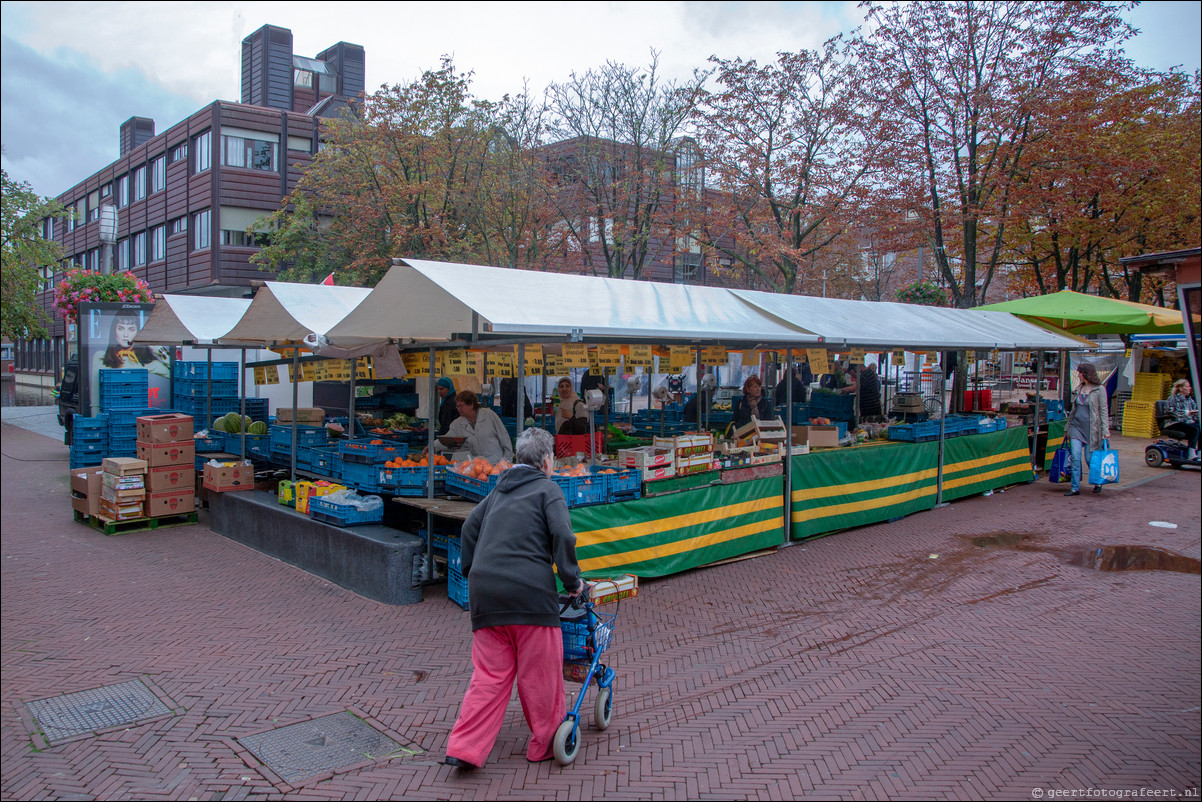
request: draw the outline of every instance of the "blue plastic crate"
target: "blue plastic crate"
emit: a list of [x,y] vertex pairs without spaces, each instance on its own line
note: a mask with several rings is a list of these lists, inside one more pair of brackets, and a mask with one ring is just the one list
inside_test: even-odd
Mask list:
[[897,425],[888,427],[889,440],[915,442],[922,442],[935,439],[939,437],[940,426],[938,420],[918,423]]
[[238,398],[194,398],[176,395],[173,399],[173,403],[177,410],[197,418],[206,426],[215,418],[231,413],[240,411],[240,402]]
[[[590,660],[596,652],[605,652],[611,644],[613,624],[616,615],[593,611],[574,619],[568,620],[561,619],[561,628],[563,640],[565,660]],[[587,616],[593,619],[595,629],[593,637],[589,638]]]
[[[148,394],[145,388],[132,393],[111,391],[101,388],[99,395],[99,407],[106,412],[116,409],[132,409],[145,407],[148,400]],[[125,390],[129,388],[123,386],[119,389]]]
[[225,451],[225,438],[224,433],[211,432],[209,436],[205,437],[194,437],[195,450],[197,453],[206,452],[221,452]]
[[98,372],[98,380],[100,388],[125,386],[148,387],[148,371],[144,368],[123,369],[101,368]]
[[87,442],[73,442],[70,448],[70,452],[73,456],[77,454],[82,455],[105,455],[109,448],[109,442],[107,436],[103,441]]
[[[329,440],[326,428],[322,426],[316,426],[296,425],[297,446],[324,446]],[[269,431],[271,451],[291,452],[293,431],[292,425],[272,425]]]
[[342,527],[383,522],[383,505],[371,511],[362,511],[350,505],[341,505],[333,503],[321,496],[313,496],[308,499],[309,515],[316,520]]
[[[209,362],[205,361],[176,361],[173,366],[173,379],[207,379]],[[238,376],[239,362],[219,362],[214,361],[212,365],[213,380],[237,380]]]
[[469,607],[468,583],[462,574],[462,565],[459,538],[453,537],[448,540],[447,547],[448,569],[447,573],[448,583],[448,599],[466,611]]
[[173,388],[174,396],[178,398],[208,398],[210,394],[214,398],[238,398],[238,389],[236,380],[216,380],[210,383],[206,380],[190,380],[176,379]]
[[823,417],[837,419],[849,420],[854,417],[854,410],[855,398],[849,394],[838,394],[814,392],[810,397],[808,404],[810,417]]
[[77,444],[102,444],[107,443],[110,437],[110,433],[106,430],[84,429],[72,430],[72,443]]
[[331,445],[312,446],[298,445],[297,454],[297,465],[313,472],[328,474],[332,469],[337,453]]
[[562,476],[554,474],[549,478],[558,485],[564,493],[568,507],[575,507],[606,503],[609,497],[609,483],[605,475],[580,476]]
[[1064,412],[1064,401],[1061,399],[1045,399],[1041,402],[1045,404],[1049,412]]
[[136,427],[137,418],[146,415],[163,414],[164,410],[149,408],[128,408],[112,410],[108,413],[108,417],[110,424],[110,430],[119,426],[125,426]]
[[72,428],[73,432],[107,432],[111,423],[109,415],[105,414],[101,414],[89,417],[74,413],[72,416]]
[[[395,495],[406,496],[427,496],[427,482],[429,478],[430,466],[402,467],[394,467],[376,466],[379,473],[379,483],[382,488]],[[434,466],[435,493],[445,490],[445,482],[447,474],[447,466]]]
[[[134,452],[136,455],[137,445],[137,440],[136,436],[118,438],[110,437],[109,442],[110,451],[114,452],[121,451],[123,456],[125,452]],[[121,456],[115,453],[114,456]]]
[[642,472],[636,469],[624,469],[612,474],[605,474],[609,484],[607,491],[607,502],[636,499],[641,496],[642,480]]
[[340,459],[335,459],[334,464],[336,476],[342,483],[366,492],[380,493],[383,489],[379,483],[379,468],[374,465],[350,462],[346,462]]
[[447,492],[456,494],[468,499],[478,501],[483,500],[491,491],[495,487],[499,477],[491,476],[486,480],[465,476],[449,469],[446,474],[445,487]]
[[344,461],[378,465],[390,460],[403,459],[408,455],[409,448],[407,444],[389,440],[385,440],[381,443],[372,443],[371,440],[382,440],[383,438],[372,437],[337,441],[337,451]]

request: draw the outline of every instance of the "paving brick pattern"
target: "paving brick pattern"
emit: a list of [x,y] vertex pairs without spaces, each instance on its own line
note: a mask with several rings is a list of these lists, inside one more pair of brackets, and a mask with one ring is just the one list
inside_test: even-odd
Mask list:
[[[67,498],[66,448],[49,438],[7,425],[3,427],[2,583],[3,667],[0,751],[4,799],[477,799],[1031,799],[1033,789],[1198,789],[1200,776],[1200,576],[1168,571],[1100,572],[1072,564],[1085,548],[1109,545],[1156,545],[1197,559],[1202,552],[1199,473],[1165,470],[1142,483],[1071,499],[1042,481],[895,521],[798,544],[769,555],[643,583],[640,597],[621,604],[611,662],[617,670],[613,723],[605,733],[592,728],[589,696],[578,761],[568,768],[524,761],[526,731],[516,697],[488,766],[466,775],[438,764],[470,674],[468,617],[433,587],[422,605],[383,606],[234,543],[200,525],[108,537],[73,522]],[[349,710],[412,751],[288,785],[238,745],[239,738]],[[173,701],[180,714],[47,748],[32,738],[28,701],[139,678]],[[1174,522],[1177,529],[1150,528],[1152,519]]]

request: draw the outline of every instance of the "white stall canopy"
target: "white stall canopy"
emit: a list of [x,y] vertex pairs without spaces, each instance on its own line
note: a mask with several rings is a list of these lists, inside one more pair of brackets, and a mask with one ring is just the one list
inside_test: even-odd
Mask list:
[[134,342],[143,344],[164,345],[211,345],[238,324],[252,303],[249,299],[208,296],[180,295],[163,295],[158,298],[152,311],[145,324],[135,337]]
[[802,327],[771,317],[723,289],[406,259],[397,260],[369,297],[326,334],[331,343],[387,338],[403,342],[439,342],[472,332],[531,337],[563,337],[645,339],[661,342],[676,339],[720,342],[779,343],[816,343],[819,339]]
[[[365,288],[274,282],[268,282],[257,293],[241,320],[221,338],[222,343],[229,341],[267,344],[302,341],[311,334],[323,335],[364,301],[373,290]],[[366,344],[367,339],[348,339],[344,345],[355,346]]]
[[732,294],[781,320],[804,328],[818,335],[829,344],[886,349],[931,350],[1013,350],[1068,350],[1094,347],[1093,343],[1073,337],[1054,333],[1008,314],[887,302],[856,301],[740,290],[731,290]]

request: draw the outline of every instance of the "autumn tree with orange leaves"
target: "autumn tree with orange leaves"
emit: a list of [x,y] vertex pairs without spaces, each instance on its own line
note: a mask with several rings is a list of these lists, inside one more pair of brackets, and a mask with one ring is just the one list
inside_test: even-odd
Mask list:
[[1039,126],[1042,111],[1062,76],[1110,54],[1132,31],[1120,17],[1122,6],[1101,2],[964,2],[940,3],[867,3],[867,25],[855,44],[864,75],[864,96],[890,130],[889,193],[922,216],[938,272],[958,307],[979,305],[1003,261],[1015,202],[1016,186],[1023,181],[1031,145],[1049,133]]
[[1163,284],[1121,266],[1120,257],[1197,245],[1202,181],[1198,153],[1202,152],[1199,77],[1138,70],[1123,59],[1095,63],[1068,77],[1035,122],[1047,134],[1031,145],[1022,181],[1016,191],[1010,242],[1012,264],[1008,288],[1020,295],[1042,294],[1066,289],[1164,305]]
[[819,50],[780,54],[775,63],[761,65],[753,60],[712,58],[717,87],[704,95],[696,116],[698,136],[705,153],[707,180],[716,187],[706,223],[705,244],[723,264],[730,264],[731,281],[781,292],[814,291],[824,268],[846,278],[844,268],[856,260],[829,258],[832,245],[846,230],[864,193],[869,177],[880,168],[876,151],[884,130],[864,116],[857,88],[857,67],[836,37]]

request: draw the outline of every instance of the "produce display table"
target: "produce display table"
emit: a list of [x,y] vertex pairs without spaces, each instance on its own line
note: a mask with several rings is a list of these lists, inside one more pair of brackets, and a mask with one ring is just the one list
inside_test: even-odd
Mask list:
[[210,527],[215,532],[305,570],[373,600],[392,605],[416,604],[422,601],[420,574],[423,541],[415,535],[382,525],[367,525],[343,528],[321,522],[280,504],[274,494],[260,491],[210,493]]
[[[937,497],[938,441],[911,443],[890,441],[854,448],[822,449],[793,457],[791,497],[791,538],[798,539],[894,519],[934,507]],[[999,431],[944,440],[943,501],[948,501],[1033,479],[1027,431],[1021,427]]]
[[392,501],[431,513],[435,515],[460,521],[464,521],[479,502],[458,499],[411,497],[394,497]]

